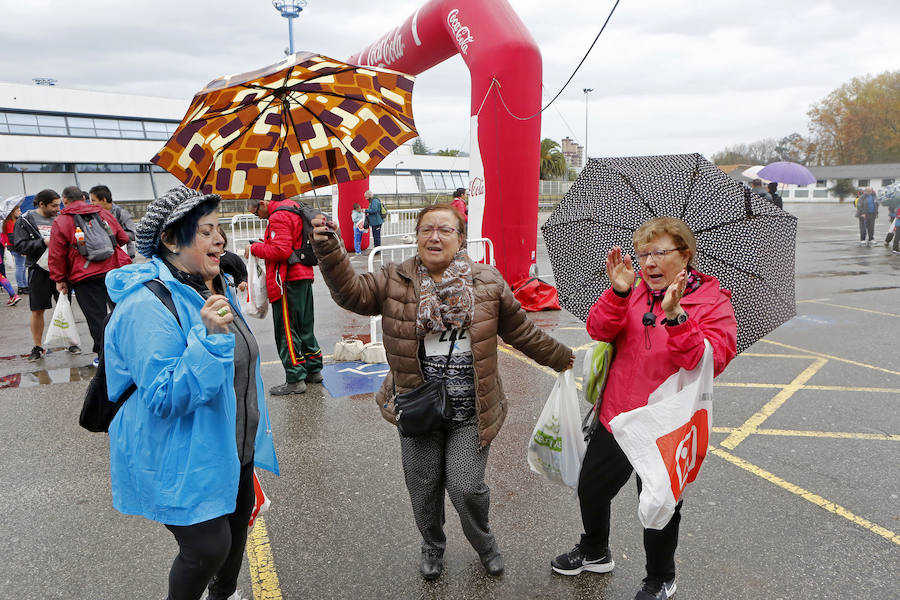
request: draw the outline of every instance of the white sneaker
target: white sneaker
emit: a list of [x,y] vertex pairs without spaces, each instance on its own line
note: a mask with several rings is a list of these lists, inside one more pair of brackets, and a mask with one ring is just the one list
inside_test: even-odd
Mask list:
[[860,247],[864,247],[866,244],[867,243],[863,240],[864,241],[860,241],[859,244]]

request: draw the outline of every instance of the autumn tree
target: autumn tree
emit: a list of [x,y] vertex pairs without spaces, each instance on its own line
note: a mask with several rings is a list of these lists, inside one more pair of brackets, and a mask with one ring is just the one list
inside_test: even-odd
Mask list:
[[809,128],[816,146],[815,157],[821,164],[851,164],[889,162],[900,162],[900,71],[889,71],[876,76],[857,77],[833,91],[820,102],[813,105],[808,114],[811,120]]
[[780,160],[776,151],[779,143],[775,138],[765,138],[749,143],[742,143],[727,147],[723,150],[712,155],[712,161],[717,165],[730,164],[766,164]]
[[460,151],[457,149],[453,149],[447,148],[445,149],[441,149],[436,152],[436,156],[455,157],[460,156]]

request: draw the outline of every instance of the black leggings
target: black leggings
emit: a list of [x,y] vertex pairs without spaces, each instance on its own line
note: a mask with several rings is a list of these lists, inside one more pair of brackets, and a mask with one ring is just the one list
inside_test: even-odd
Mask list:
[[[610,509],[611,501],[630,478],[633,468],[610,432],[601,425],[589,441],[579,477],[578,492],[582,519],[585,531],[580,542],[583,552],[592,557],[602,556],[608,549],[610,528]],[[663,530],[644,529],[643,539],[646,557],[646,569],[648,576],[667,581],[675,576],[674,554],[677,546],[682,502],[679,502],[670,521]],[[641,490],[641,479],[637,477],[637,487]]]
[[243,557],[248,530],[249,518],[254,504],[253,461],[241,468],[235,512],[189,526],[164,525],[175,537],[179,546],[179,552],[172,565],[169,575],[169,590],[167,600],[199,600],[209,583],[209,600],[225,600],[235,592]]

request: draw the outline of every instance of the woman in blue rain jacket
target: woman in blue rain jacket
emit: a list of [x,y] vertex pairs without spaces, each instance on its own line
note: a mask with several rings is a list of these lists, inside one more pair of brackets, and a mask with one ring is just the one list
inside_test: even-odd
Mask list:
[[[219,198],[182,187],[171,190],[151,204],[138,227],[137,242],[141,254],[152,258],[148,263],[128,265],[107,274],[106,283],[110,298],[117,304],[105,331],[104,355],[109,398],[116,399],[134,382],[137,388],[114,417],[109,429],[113,506],[122,513],[142,516],[164,524],[178,540],[179,551],[169,575],[169,599],[199,599],[208,584],[210,600],[227,598],[235,592],[253,500],[253,464],[279,473],[262,383],[258,346],[241,314],[231,289],[219,273],[219,256],[225,243],[216,230]],[[156,279],[170,291],[178,320],[144,283]]]

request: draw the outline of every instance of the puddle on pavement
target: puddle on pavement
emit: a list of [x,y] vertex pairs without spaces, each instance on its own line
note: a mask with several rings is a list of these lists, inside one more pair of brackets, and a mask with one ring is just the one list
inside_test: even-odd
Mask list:
[[[0,360],[7,360],[26,359],[30,354],[13,354],[15,355],[0,356]],[[50,354],[54,352],[59,352],[67,350],[65,348],[59,347],[61,348],[52,348],[47,350],[47,354]]]
[[801,279],[825,277],[859,276],[864,275],[869,275],[870,271],[818,271],[812,273],[796,275],[796,279]]
[[900,286],[883,286],[879,287],[875,287],[861,288],[844,290],[837,292],[842,294],[849,293],[863,292],[874,291],[880,291],[900,289]]
[[41,385],[47,385],[85,381],[89,381],[93,376],[96,370],[92,365],[82,367],[69,367],[21,373],[15,373],[0,377],[0,389],[23,388],[33,387]]

